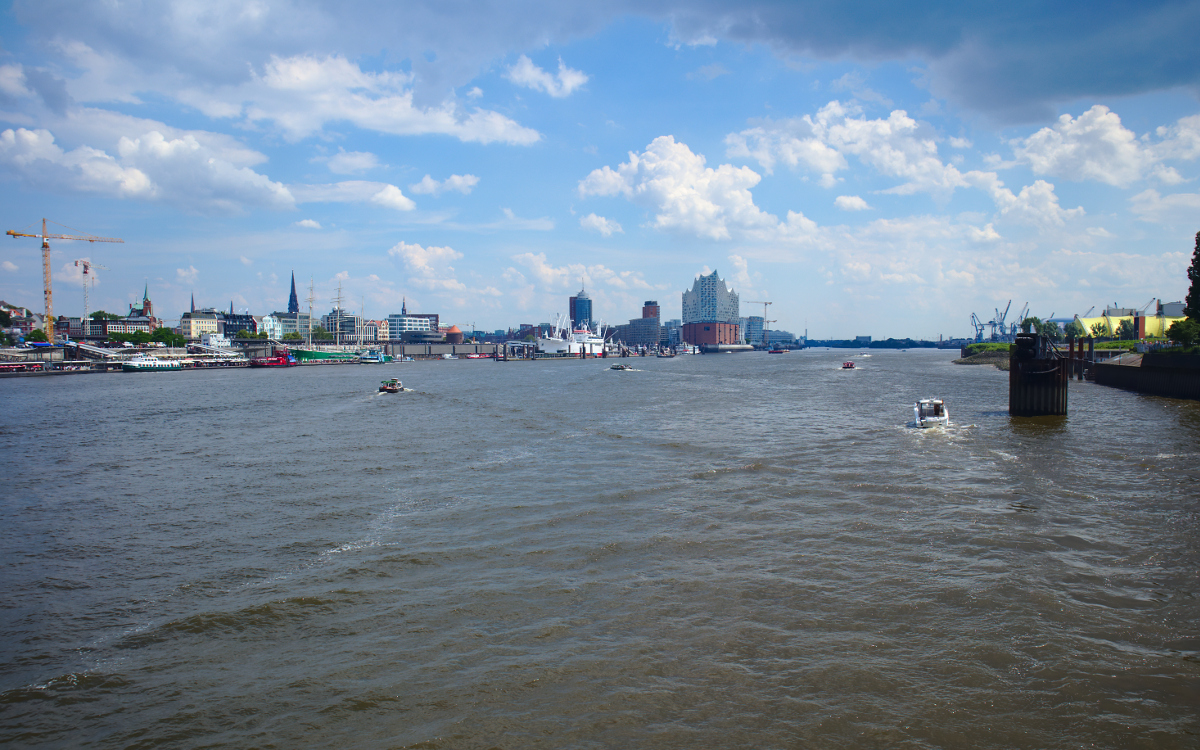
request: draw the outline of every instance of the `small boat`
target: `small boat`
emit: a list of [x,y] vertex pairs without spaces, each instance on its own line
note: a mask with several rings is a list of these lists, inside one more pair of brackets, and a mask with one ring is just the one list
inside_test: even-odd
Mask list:
[[379,392],[394,393],[400,393],[403,389],[402,383],[399,379],[394,378],[382,381],[379,387]]
[[455,354],[446,353],[441,355],[441,359],[446,360],[457,360],[458,358]]
[[629,365],[621,363],[610,365],[611,370],[625,371],[629,371],[635,369]]
[[781,354],[789,352],[787,349],[779,347],[769,349],[768,353],[773,354]]
[[660,351],[655,355],[659,358],[672,358],[676,356],[675,354],[671,352]]
[[949,422],[947,409],[942,399],[922,399],[914,404],[914,422],[917,427],[924,428],[943,426],[947,426]]
[[489,358],[491,355],[480,353],[474,353],[465,355],[465,359],[482,359]]
[[182,363],[162,360],[155,357],[146,355],[139,355],[126,362],[122,363],[122,370],[126,372],[138,372],[169,371],[182,370]]
[[841,369],[846,370],[851,370],[856,369],[855,363],[852,361],[843,362]]

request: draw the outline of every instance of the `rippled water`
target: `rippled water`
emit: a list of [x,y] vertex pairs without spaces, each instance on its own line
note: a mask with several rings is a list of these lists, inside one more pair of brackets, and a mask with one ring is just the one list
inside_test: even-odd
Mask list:
[[[874,352],[849,373],[838,368],[846,351],[634,359],[635,372],[613,372],[602,362],[498,363],[479,361],[1,380],[0,461],[5,477],[0,530],[0,742],[14,747],[829,748],[1193,748],[1200,744],[1200,508],[1200,405],[1073,383],[1067,419],[1013,420],[1007,416],[1007,375],[991,368],[954,366],[951,352]],[[946,397],[953,425],[945,432],[907,429],[916,397]],[[412,393],[377,394],[379,379],[399,375]]]

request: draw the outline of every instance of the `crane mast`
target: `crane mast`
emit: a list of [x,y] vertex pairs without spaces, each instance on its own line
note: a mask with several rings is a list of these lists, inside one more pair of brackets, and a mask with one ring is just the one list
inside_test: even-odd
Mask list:
[[51,275],[50,246],[48,241],[50,238],[94,242],[112,242],[123,243],[123,239],[99,237],[92,235],[78,236],[47,233],[47,219],[42,218],[42,234],[30,234],[8,229],[6,234],[13,237],[25,237],[40,238],[42,242],[42,250],[44,293],[45,309],[44,332],[49,343],[54,343],[55,337],[55,320],[53,314]]

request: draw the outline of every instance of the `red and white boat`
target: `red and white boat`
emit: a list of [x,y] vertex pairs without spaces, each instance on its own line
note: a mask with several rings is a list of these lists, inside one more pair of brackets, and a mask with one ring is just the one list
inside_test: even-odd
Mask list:
[[856,369],[855,363],[852,361],[848,361],[842,363],[842,369],[849,370]]
[[287,348],[283,349],[275,349],[271,356],[254,358],[250,361],[250,367],[288,367],[297,366],[298,362],[295,357]]

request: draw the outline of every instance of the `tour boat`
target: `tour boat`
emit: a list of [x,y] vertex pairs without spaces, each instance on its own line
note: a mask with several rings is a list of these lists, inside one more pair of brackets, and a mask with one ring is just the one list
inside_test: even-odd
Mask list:
[[946,426],[949,422],[947,409],[942,399],[922,399],[913,404],[915,426],[923,428]]
[[359,353],[359,361],[363,364],[383,364],[392,361],[392,357],[379,350],[373,349],[369,349]]
[[250,364],[251,367],[290,367],[299,365],[296,358],[288,349],[275,349],[270,357],[259,357],[251,359]]
[[851,370],[856,368],[855,364],[851,361],[847,361],[842,363],[842,369],[847,370]]
[[379,392],[394,393],[400,393],[403,389],[402,383],[399,379],[394,378],[382,381],[379,387]]
[[139,355],[126,362],[122,363],[122,370],[127,372],[173,371],[182,369],[182,363],[175,361],[171,361],[161,360],[155,357],[147,355]]

